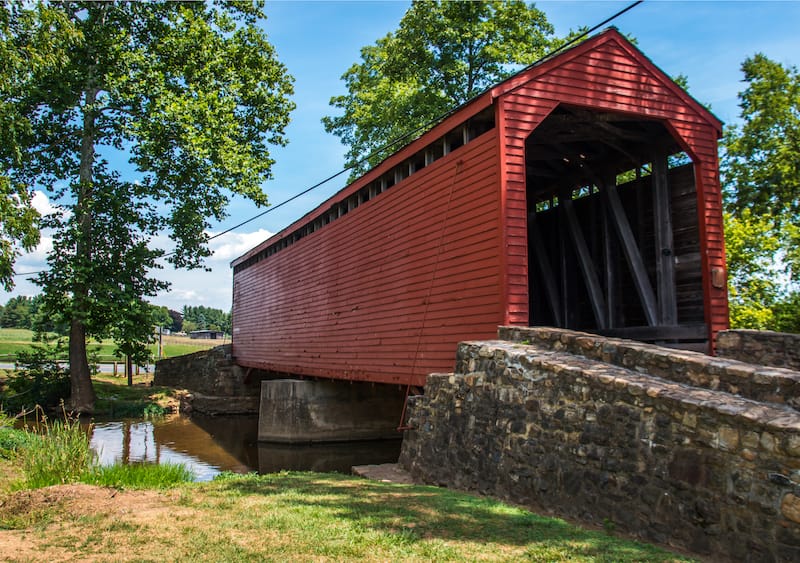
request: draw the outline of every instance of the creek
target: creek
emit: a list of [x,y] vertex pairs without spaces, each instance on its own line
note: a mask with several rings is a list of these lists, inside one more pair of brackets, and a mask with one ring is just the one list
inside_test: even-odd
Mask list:
[[262,474],[288,470],[350,473],[352,465],[395,462],[399,456],[401,440],[392,440],[293,445],[257,442],[257,416],[175,416],[152,419],[95,420],[91,432],[90,446],[98,453],[101,464],[127,463],[181,463],[193,472],[197,481],[210,480],[223,471],[242,473],[256,472]]

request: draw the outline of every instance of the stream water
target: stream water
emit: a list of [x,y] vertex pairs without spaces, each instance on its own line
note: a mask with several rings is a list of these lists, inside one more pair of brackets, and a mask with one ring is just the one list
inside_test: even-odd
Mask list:
[[282,470],[333,471],[348,473],[353,465],[394,462],[399,456],[401,440],[352,442],[327,444],[292,445],[257,442],[257,416],[220,416],[210,417],[194,415],[190,417],[174,416],[152,420],[130,419],[108,421],[96,420],[91,433],[91,446],[98,454],[101,464],[124,463],[182,463],[194,473],[198,481],[209,480],[223,471],[270,473]]

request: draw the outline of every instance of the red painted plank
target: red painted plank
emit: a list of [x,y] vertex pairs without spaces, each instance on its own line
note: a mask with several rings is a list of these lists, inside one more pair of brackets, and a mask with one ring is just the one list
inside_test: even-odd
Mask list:
[[[387,382],[423,382],[425,373],[451,368],[455,340],[494,337],[497,324],[528,322],[527,209],[525,178],[525,140],[559,102],[664,120],[697,162],[698,212],[701,228],[706,319],[714,333],[727,317],[727,302],[723,292],[710,291],[708,269],[724,263],[716,147],[719,124],[685,95],[676,90],[651,63],[618,40],[616,32],[607,33],[494,89],[491,95],[498,96],[495,129],[407,179],[325,227],[235,276],[234,299],[235,353],[240,364],[319,376]],[[369,180],[363,179],[335,196],[315,213],[322,213]],[[413,152],[405,150],[386,161],[377,176]],[[449,119],[448,128],[458,124],[458,113]],[[424,147],[425,137],[415,144]]]

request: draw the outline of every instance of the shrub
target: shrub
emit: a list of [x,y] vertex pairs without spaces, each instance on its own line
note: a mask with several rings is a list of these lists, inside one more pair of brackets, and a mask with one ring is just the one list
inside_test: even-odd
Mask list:
[[37,405],[50,409],[57,407],[62,400],[67,398],[70,393],[70,382],[68,370],[59,365],[55,359],[60,351],[58,346],[36,346],[27,351],[20,351],[17,355],[17,370],[9,375],[7,381],[7,389],[4,395],[0,400],[6,412],[20,412],[26,410],[31,410]]

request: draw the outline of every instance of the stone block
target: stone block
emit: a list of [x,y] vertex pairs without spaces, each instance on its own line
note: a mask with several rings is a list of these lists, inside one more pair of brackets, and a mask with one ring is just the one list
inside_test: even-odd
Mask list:
[[787,493],[782,497],[780,510],[784,517],[793,522],[800,523],[800,498],[792,493]]
[[258,436],[259,441],[267,441],[287,443],[302,443],[396,438],[404,400],[404,392],[396,386],[365,383],[347,383],[328,381],[291,380],[271,380],[262,382]]
[[[519,329],[513,331],[514,337],[536,343],[536,347],[494,342],[476,343],[458,357],[476,360],[474,369],[488,372],[481,385],[467,385],[467,378],[443,381],[435,403],[410,407],[411,413],[425,411],[427,430],[408,432],[404,451],[413,452],[414,459],[408,463],[432,482],[444,482],[522,501],[526,498],[575,518],[611,518],[623,529],[695,550],[735,559],[748,555],[748,545],[759,552],[755,559],[773,559],[782,547],[789,553],[800,539],[800,530],[794,518],[797,500],[784,495],[796,493],[800,481],[800,430],[790,409],[762,401],[775,393],[776,378],[792,379],[771,370],[762,389],[750,385],[756,371],[730,359],[721,359],[559,329]],[[689,387],[690,377],[714,389]],[[775,543],[778,528],[783,529],[779,546]],[[747,399],[729,394],[741,390]]]

